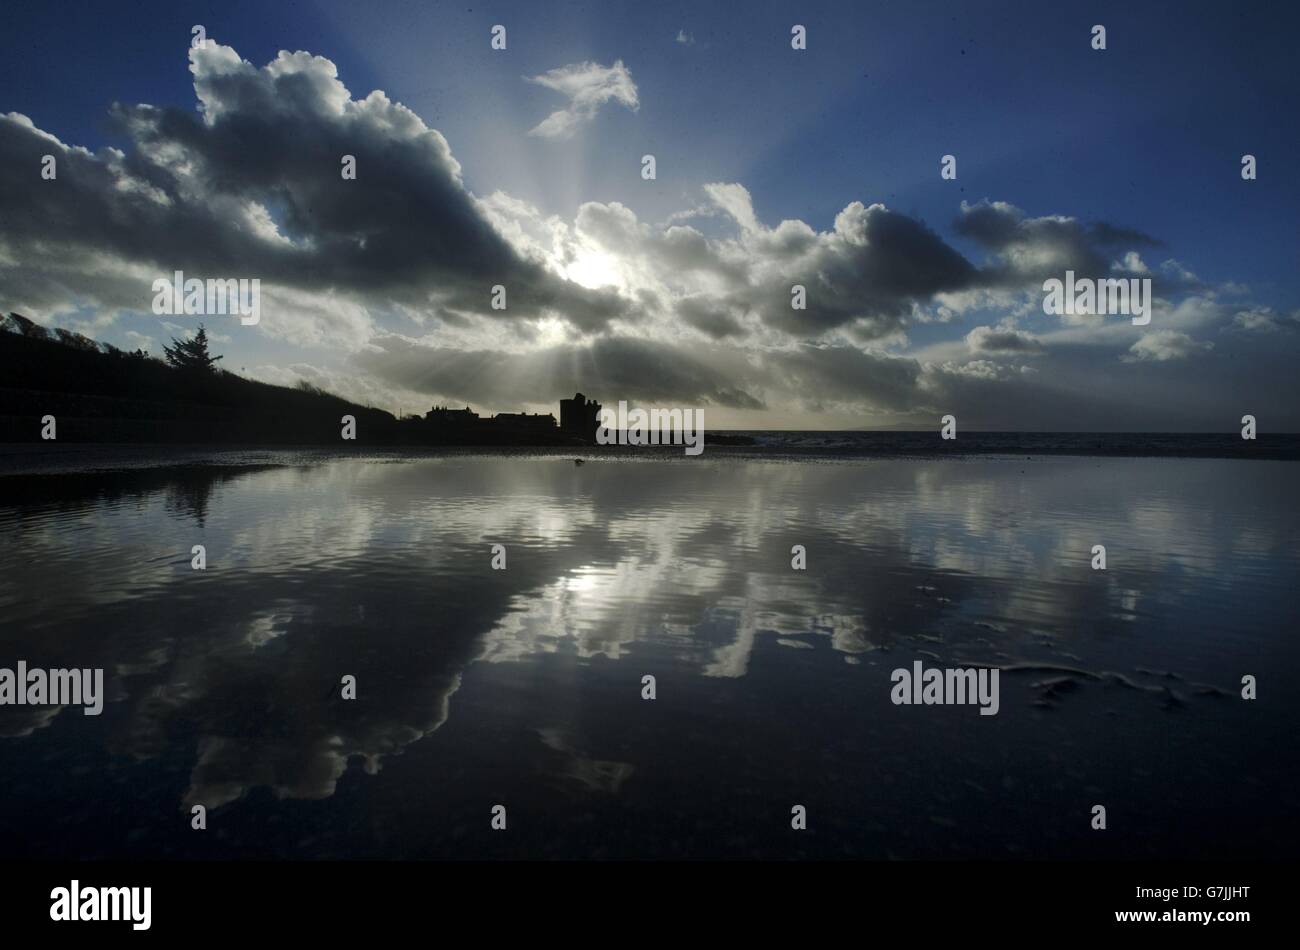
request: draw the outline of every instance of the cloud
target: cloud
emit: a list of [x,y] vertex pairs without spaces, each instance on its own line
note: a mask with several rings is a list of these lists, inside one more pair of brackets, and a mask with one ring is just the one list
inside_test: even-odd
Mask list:
[[[703,189],[714,211],[739,232],[712,237],[689,225],[652,226],[619,202],[581,204],[572,226],[556,220],[543,221],[539,213],[522,202],[490,199],[497,229],[512,235],[520,248],[566,272],[597,259],[622,298],[635,301],[641,325],[659,308],[674,312],[681,321],[711,336],[769,334],[792,340],[820,340],[842,329],[863,342],[897,339],[919,306],[928,305],[936,294],[968,288],[979,283],[979,271],[920,221],[877,204],[850,203],[836,217],[830,231],[818,231],[803,221],[786,220],[771,228],[759,221],[748,190],[738,183],[710,183]],[[792,308],[792,286],[804,285],[806,309]]]
[[[795,336],[813,338],[840,327],[851,328],[861,340],[887,339],[904,328],[915,306],[939,293],[967,288],[977,280],[976,268],[921,222],[876,203],[851,202],[836,216],[832,230],[818,233],[801,221],[784,221],[772,230],[756,224],[746,190],[734,185],[736,190],[725,196],[715,191],[714,199],[738,222],[742,232],[734,249],[746,263],[747,283],[735,295],[769,326]],[[806,310],[792,308],[792,286],[797,283],[806,288]]]
[[[1067,270],[1073,270],[1077,277],[1100,278],[1116,272],[1146,274],[1146,268],[1137,253],[1125,253],[1137,246],[1158,246],[1159,242],[1141,232],[1104,223],[1087,224],[1073,217],[1061,215],[1031,217],[1011,203],[985,200],[975,203],[962,201],[960,214],[953,225],[956,231],[994,253],[993,263],[982,270],[982,283],[988,286],[1028,286],[1050,277],[1062,277]],[[1114,263],[1118,255],[1123,263]]]
[[1178,283],[1190,286],[1198,286],[1200,281],[1196,274],[1187,269],[1180,261],[1169,259],[1161,264],[1161,271],[1170,279]]
[[739,317],[739,311],[716,303],[705,294],[678,299],[674,304],[677,315],[689,325],[713,338],[739,337],[745,332]]
[[[296,341],[325,333],[336,343],[362,340],[371,333],[369,306],[396,306],[453,323],[474,314],[497,320],[533,319],[558,312],[578,327],[597,328],[626,308],[625,301],[572,284],[517,251],[492,225],[462,181],[461,170],[443,136],[379,90],[355,100],[338,79],[334,64],[322,57],[284,52],[262,69],[240,59],[235,50],[211,42],[189,53],[200,114],[146,105],[114,106],[110,115],[133,149],[91,151],[65,145],[19,114],[0,116],[1,205],[7,210],[0,228],[0,261],[11,306],[51,307],[74,296],[87,305],[148,311],[152,278],[181,270],[189,276],[258,277],[269,297],[296,298],[298,307],[263,307],[262,331]],[[21,176],[14,169],[36,169],[43,153],[56,154],[59,172],[54,182]],[[491,288],[498,283],[509,287],[508,310],[491,310]],[[344,180],[340,173],[342,155],[356,156],[357,180]],[[22,265],[4,269],[6,259]]]
[[[619,207],[616,222],[612,206],[585,205],[578,221],[596,240],[627,253],[643,253],[652,261],[695,274],[708,286],[719,307],[731,313],[753,313],[766,328],[796,338],[813,340],[839,328],[851,328],[861,340],[882,340],[899,332],[916,306],[940,292],[963,289],[977,280],[976,269],[921,222],[877,204],[849,203],[835,218],[832,229],[821,233],[802,221],[786,220],[771,229],[758,221],[748,189],[737,183],[710,183],[703,188],[714,208],[736,225],[740,232],[733,238],[709,239],[690,226],[675,225],[656,233],[637,222],[631,212]],[[805,286],[805,310],[792,308],[792,286]]]
[[[638,303],[638,322],[644,324],[658,308],[710,336],[767,335],[792,340],[821,341],[841,331],[862,342],[897,340],[916,312],[937,294],[974,287],[980,279],[977,269],[918,220],[876,204],[850,203],[837,215],[830,230],[821,232],[800,220],[786,220],[771,228],[759,221],[748,190],[738,183],[709,183],[703,189],[715,214],[738,233],[708,236],[689,224],[649,225],[620,202],[581,204],[572,226],[554,221],[543,223],[538,212],[519,202],[492,201],[497,228],[512,235],[535,256],[550,260],[561,271],[602,258],[621,295]],[[792,308],[792,288],[797,284],[805,287],[805,310]]]
[[1271,307],[1257,307],[1237,312],[1233,317],[1233,326],[1237,329],[1252,332],[1261,332],[1270,333],[1278,331],[1283,326],[1279,321],[1279,316]]
[[1213,349],[1213,342],[1197,343],[1188,334],[1171,330],[1159,330],[1144,334],[1120,359],[1125,362],[1138,362],[1149,361],[1162,362],[1184,359],[1195,354]]
[[594,62],[577,63],[556,68],[537,76],[525,78],[529,81],[561,93],[570,99],[566,108],[555,111],[530,131],[530,135],[559,139],[569,138],[584,124],[592,120],[601,106],[612,100],[634,111],[639,109],[638,91],[629,71],[620,59],[607,68]]
[[965,340],[972,353],[994,353],[1031,355],[1043,352],[1045,347],[1040,340],[1032,335],[1015,329],[995,328],[987,326],[981,326],[973,329],[967,334]]

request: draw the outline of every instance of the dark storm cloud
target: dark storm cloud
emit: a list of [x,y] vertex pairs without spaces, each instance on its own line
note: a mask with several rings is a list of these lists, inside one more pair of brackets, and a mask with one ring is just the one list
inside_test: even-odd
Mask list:
[[[978,284],[979,274],[975,267],[920,221],[878,205],[867,206],[854,201],[836,216],[833,231],[818,234],[800,222],[787,221],[773,229],[764,229],[755,222],[747,191],[733,184],[726,193],[714,185],[714,196],[743,228],[739,243],[750,271],[747,286],[733,290],[729,298],[758,313],[765,324],[800,338],[814,339],[833,329],[853,325],[863,339],[887,338],[904,327],[915,306],[926,302],[937,293],[968,289]],[[798,284],[806,289],[806,308],[792,308],[792,286]]]
[[[593,330],[627,309],[614,292],[588,290],[556,277],[538,262],[524,258],[491,226],[462,182],[459,167],[442,135],[381,92],[353,101],[327,59],[287,52],[261,70],[241,60],[234,51],[211,42],[205,50],[191,50],[191,65],[202,115],[144,105],[114,107],[111,115],[132,144],[130,153],[66,148],[19,116],[0,117],[0,201],[7,210],[0,237],[15,257],[37,259],[42,248],[85,258],[100,252],[168,274],[177,268],[195,276],[245,275],[288,286],[369,296],[414,307],[511,319],[558,311],[580,327]],[[59,161],[57,180],[39,179],[42,154],[53,154]],[[497,283],[507,287],[507,310],[490,309],[491,287]],[[343,155],[356,157],[356,180],[341,177]],[[133,305],[145,310],[152,298],[146,283]]]
[[987,286],[1026,287],[1049,277],[1061,277],[1066,270],[1072,270],[1079,276],[1099,277],[1113,274],[1116,257],[1136,247],[1158,247],[1159,242],[1141,232],[1101,222],[1087,224],[1068,216],[1028,217],[1022,210],[1008,203],[986,199],[974,204],[963,202],[960,214],[954,223],[956,232],[971,239],[995,254],[995,261],[981,270],[981,283]]
[[776,308],[777,325],[803,330],[838,326],[859,318],[879,322],[881,337],[894,330],[911,311],[913,302],[925,301],[938,292],[967,289],[977,277],[975,268],[921,222],[876,204],[868,208],[852,205],[837,218],[835,234],[841,239],[823,248],[803,271],[810,294],[807,311]]
[[781,351],[767,355],[763,364],[765,372],[785,391],[794,393],[809,406],[820,406],[825,403],[838,403],[863,406],[884,410],[908,409],[916,406],[921,367],[915,359],[867,352],[854,347],[806,344],[792,351]]
[[997,329],[985,326],[973,328],[966,336],[966,342],[973,353],[1033,354],[1045,352],[1045,346],[1039,339],[1027,333],[1012,329]]
[[743,336],[744,329],[734,313],[711,299],[702,296],[683,299],[677,302],[674,307],[677,316],[691,326],[712,338],[719,339]]

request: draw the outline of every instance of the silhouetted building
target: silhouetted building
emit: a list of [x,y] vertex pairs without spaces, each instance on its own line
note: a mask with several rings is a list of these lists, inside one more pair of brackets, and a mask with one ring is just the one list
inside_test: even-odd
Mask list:
[[594,400],[586,400],[580,391],[571,399],[561,399],[560,404],[560,429],[567,434],[573,435],[588,441],[594,442],[599,424],[601,405]]
[[529,440],[540,438],[535,444],[550,444],[562,432],[568,436],[594,441],[600,405],[577,394],[575,400],[561,400],[562,415],[566,422],[561,426],[553,413],[501,412],[489,417],[481,417],[467,406],[463,409],[435,405],[423,418],[428,436],[438,441],[469,439],[469,444],[479,444],[479,440],[488,440],[482,444],[507,442],[528,444]]
[[434,406],[424,417],[425,421],[449,428],[463,428],[476,424],[481,421],[477,413],[473,412],[468,406],[463,409],[454,409],[447,407]]
[[489,420],[495,428],[523,433],[553,433],[556,428],[556,421],[553,414],[530,413],[498,413]]

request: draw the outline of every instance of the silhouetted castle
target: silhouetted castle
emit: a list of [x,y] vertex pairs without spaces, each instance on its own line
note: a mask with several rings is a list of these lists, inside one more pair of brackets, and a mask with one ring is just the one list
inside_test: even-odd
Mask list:
[[469,408],[460,409],[436,405],[422,417],[430,432],[441,438],[469,438],[474,441],[485,439],[494,444],[500,440],[513,441],[541,438],[543,442],[579,439],[583,441],[594,442],[601,406],[593,400],[586,400],[580,392],[572,399],[561,400],[561,420],[559,425],[552,413],[498,413],[486,419]]
[[594,443],[599,425],[601,405],[594,400],[586,400],[580,391],[571,399],[561,399],[560,404],[560,428],[562,432]]

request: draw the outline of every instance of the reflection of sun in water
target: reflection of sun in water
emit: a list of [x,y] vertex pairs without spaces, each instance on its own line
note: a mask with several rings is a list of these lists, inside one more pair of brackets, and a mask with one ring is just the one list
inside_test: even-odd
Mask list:
[[570,280],[586,288],[593,289],[620,283],[621,273],[616,258],[611,255],[591,250],[583,249],[578,255],[575,261],[567,268],[565,276]]
[[594,568],[584,567],[579,569],[562,581],[564,590],[571,593],[588,594],[596,591],[601,575],[605,573]]

